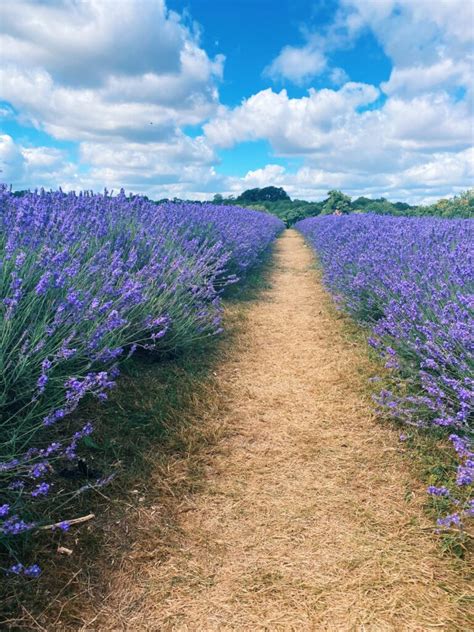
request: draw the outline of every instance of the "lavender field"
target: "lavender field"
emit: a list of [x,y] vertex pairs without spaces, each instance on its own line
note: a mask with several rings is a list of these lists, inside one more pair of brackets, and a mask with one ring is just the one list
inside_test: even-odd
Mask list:
[[76,495],[107,484],[107,476],[76,487],[64,486],[57,474],[82,461],[94,431],[94,420],[79,423],[73,414],[83,399],[105,400],[119,377],[121,363],[139,350],[152,354],[183,348],[221,331],[221,293],[230,284],[241,280],[260,260],[284,225],[274,216],[241,208],[202,204],[155,204],[139,197],[101,195],[52,192],[29,193],[17,198],[5,187],[0,190],[0,286],[1,298],[0,409],[1,413],[0,480],[2,499],[0,506],[0,539],[8,565],[2,569],[11,575],[37,576],[42,572],[37,564],[23,565],[19,552],[25,540],[46,524],[67,532],[71,516],[68,508]]
[[[456,485],[466,489],[474,481],[474,455],[472,448],[474,389],[474,224],[469,220],[447,220],[432,218],[403,218],[353,215],[310,218],[299,222],[296,227],[315,250],[323,270],[324,282],[339,306],[372,331],[368,343],[376,349],[390,371],[394,388],[381,391],[376,401],[386,413],[409,426],[446,433],[458,458]],[[452,498],[453,512],[439,520],[440,527],[461,526],[464,519],[474,514],[473,500],[461,501]],[[452,492],[446,487],[433,485],[427,490],[432,495],[449,499]]]

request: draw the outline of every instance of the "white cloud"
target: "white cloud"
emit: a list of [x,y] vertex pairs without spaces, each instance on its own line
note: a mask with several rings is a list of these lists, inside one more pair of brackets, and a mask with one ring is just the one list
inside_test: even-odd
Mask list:
[[336,67],[331,70],[330,76],[330,80],[334,85],[338,86],[342,85],[346,83],[350,80],[348,75],[344,69]]
[[389,94],[418,94],[435,88],[455,86],[472,87],[473,66],[474,20],[474,3],[469,0],[386,0],[341,0],[344,10],[345,29],[351,31],[351,25],[356,24],[356,29],[352,28],[352,35],[354,39],[365,29],[370,29],[376,37],[393,63],[392,75],[383,88]]
[[205,183],[214,172],[212,165],[216,160],[212,151],[202,138],[191,139],[183,134],[178,134],[174,143],[161,142],[142,144],[138,143],[106,142],[83,143],[81,147],[81,160],[90,166],[88,176],[90,180],[115,188],[122,186],[138,191],[145,191],[156,185],[181,184]]
[[428,161],[410,168],[400,174],[395,174],[390,178],[393,187],[404,187],[426,189],[437,188],[441,191],[451,187],[465,188],[466,184],[474,182],[474,149],[470,148],[461,152],[448,154],[436,153]]
[[382,171],[374,174],[370,180],[363,174],[358,174],[351,171],[304,166],[294,172],[288,172],[282,165],[268,164],[263,168],[247,172],[242,178],[229,178],[226,183],[229,193],[237,194],[244,189],[271,185],[284,187],[291,196],[309,200],[320,200],[326,198],[328,190],[335,188],[342,189],[354,198],[361,196],[374,197],[382,196],[392,200],[402,199],[414,204],[429,203],[445,195],[447,190],[453,193],[461,191],[474,177],[474,151],[470,149],[454,154],[441,153],[433,155],[432,159],[396,173]]
[[[5,157],[3,178],[20,186],[62,186],[66,188],[120,186],[142,191],[167,183],[176,191],[194,186],[201,187],[212,177],[211,164],[216,159],[213,151],[204,138],[190,138],[183,133],[182,126],[200,124],[214,114],[219,103],[218,84],[223,72],[224,56],[218,55],[212,60],[200,45],[197,30],[190,29],[177,13],[168,10],[164,0],[56,0],[47,3],[34,0],[3,0],[0,4],[0,48],[2,52],[2,66],[0,70],[0,99],[12,105],[20,122],[46,132],[56,139],[79,142],[79,164],[73,166],[64,154],[47,148],[23,148],[4,140],[2,153]],[[3,113],[12,116],[9,108]]]
[[52,3],[40,3],[29,0],[4,0],[0,5],[0,44],[3,68],[0,77],[0,98],[11,103],[21,114],[22,120],[31,122],[57,138],[76,140],[114,137],[143,142],[175,136],[177,126],[200,123],[213,113],[218,103],[217,82],[222,75],[224,58],[221,54],[212,60],[200,46],[196,35],[183,24],[177,14],[167,10],[163,0],[82,0],[58,0]]
[[76,89],[55,84],[49,74],[43,70],[20,71],[10,68],[0,69],[1,97],[14,105],[21,113],[23,120],[31,121],[37,127],[60,139],[85,140],[113,137],[145,142],[169,137],[173,138],[177,127],[186,124],[197,124],[209,116],[216,109],[215,97],[201,92],[189,94],[187,99],[179,100],[177,104],[163,102],[170,96],[143,103],[132,98],[126,99],[127,93],[120,93],[116,82],[109,95],[108,87],[101,89]]
[[21,180],[23,176],[25,163],[24,157],[12,138],[11,136],[4,134],[0,135],[0,180],[9,183],[16,179]]
[[123,75],[134,76],[149,73],[165,74],[179,72],[181,64],[180,53],[190,36],[181,23],[178,15],[167,10],[163,0],[136,0],[132,2],[120,0],[67,0],[43,3],[32,0],[3,0],[1,4],[1,33],[0,46],[6,59],[21,66],[27,63],[34,66],[45,68],[55,80],[62,84],[86,86],[95,86],[111,75]]
[[287,79],[301,85],[323,72],[326,68],[327,64],[327,60],[322,51],[310,43],[302,47],[285,46],[278,55],[264,71],[265,75],[277,81]]
[[70,188],[77,188],[77,183],[74,187],[74,182],[78,182],[77,166],[68,159],[65,152],[56,148],[39,146],[35,147],[27,147],[17,144],[9,134],[0,135],[0,158],[1,180],[10,184],[16,189],[43,187],[47,189],[52,188],[57,188],[58,183],[68,183]]
[[352,21],[357,23],[357,29],[353,29],[354,34],[367,26],[371,29],[382,44],[386,52],[397,65],[410,66],[415,59],[418,63],[436,59],[439,54],[448,52],[458,57],[460,51],[467,51],[474,38],[472,26],[474,15],[474,7],[471,2],[464,0],[383,0],[341,0],[341,4],[349,11],[348,15]]
[[407,96],[420,94],[426,92],[431,92],[437,89],[445,90],[451,87],[457,86],[467,88],[471,85],[473,68],[471,63],[464,61],[454,62],[452,59],[446,58],[427,66],[422,66],[416,65],[404,68],[394,68],[388,81],[381,84],[382,90],[389,95],[395,94]]
[[[290,63],[294,57],[296,69],[299,53],[317,50],[326,60],[317,72],[325,71],[334,85],[344,84],[337,90],[309,90],[306,97],[291,99],[285,90],[278,93],[268,89],[253,95],[236,108],[220,108],[218,113],[205,127],[206,138],[217,147],[231,147],[238,142],[262,139],[268,140],[276,156],[304,158],[304,166],[292,175],[276,164],[252,171],[232,185],[262,182],[286,186],[294,195],[316,197],[332,186],[348,188],[359,193],[381,192],[418,201],[437,194],[445,195],[472,184],[472,176],[473,112],[472,31],[474,4],[463,0],[376,0],[343,0],[333,22],[321,32],[306,34],[307,44],[301,48],[285,47],[270,67],[274,69],[273,78],[285,77],[301,83],[306,78],[304,62],[292,77],[292,63],[287,73],[282,70],[286,52]],[[394,64],[389,80],[380,85],[381,93],[376,86],[348,82],[342,68],[331,68],[331,52],[354,43],[366,31],[371,31]]]
[[470,109],[466,102],[453,102],[444,92],[434,97],[422,96],[407,100],[396,98],[389,99],[382,108],[374,109],[364,109],[376,100],[379,95],[377,88],[366,84],[348,83],[338,90],[309,90],[307,97],[290,99],[285,89],[277,94],[270,89],[257,93],[233,109],[221,108],[219,113],[204,129],[209,142],[218,147],[230,147],[239,142],[249,140],[268,139],[277,155],[291,155],[320,156],[323,151],[326,161],[333,157],[337,163],[361,164],[372,155],[379,162],[378,150],[389,150],[402,155],[403,150],[416,151],[450,149],[457,149],[470,144],[472,119]]
[[[341,0],[333,23],[315,33],[306,33],[303,46],[284,46],[265,72],[272,80],[289,80],[300,85],[317,76],[324,76],[332,88],[310,89],[305,97],[291,98],[286,90],[265,89],[244,99],[237,108],[220,105],[218,90],[225,60],[220,54],[212,59],[200,45],[198,30],[187,26],[178,14],[168,10],[164,0],[3,0],[0,4],[0,46],[3,66],[0,70],[0,98],[14,107],[1,107],[0,115],[33,125],[56,138],[79,142],[79,161],[75,165],[64,151],[48,147],[28,147],[6,135],[0,137],[1,178],[22,187],[125,188],[157,197],[211,197],[215,191],[238,192],[245,188],[274,184],[286,187],[292,196],[321,199],[330,187],[344,188],[354,195],[385,195],[415,201],[453,192],[472,183],[472,63],[472,14],[474,4],[465,0]],[[343,68],[332,66],[331,55],[337,49],[350,47],[367,29],[373,33],[394,65],[390,78],[379,86],[350,82]],[[268,141],[275,156],[296,157],[304,164],[294,173],[273,163],[240,177],[223,177],[216,172],[217,150],[260,138]],[[185,125],[204,125],[204,135],[194,139],[182,132]]]
[[286,89],[277,93],[270,89],[263,90],[243,102],[241,106],[231,109],[222,107],[217,116],[204,126],[206,136],[210,143],[219,147],[229,147],[240,141],[262,139],[268,139],[276,151],[282,154],[309,153],[325,146],[328,134],[339,127],[344,119],[351,115],[357,107],[368,105],[377,99],[379,92],[374,86],[360,83],[347,83],[338,91],[327,89],[319,90],[309,89],[307,97],[297,98],[289,98]]

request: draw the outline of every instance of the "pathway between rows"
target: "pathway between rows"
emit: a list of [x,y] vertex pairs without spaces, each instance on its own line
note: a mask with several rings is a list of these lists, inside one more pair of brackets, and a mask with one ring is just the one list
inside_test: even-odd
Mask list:
[[311,252],[296,232],[288,230],[277,242],[270,288],[252,306],[234,353],[225,362],[218,375],[225,398],[224,421],[231,430],[211,464],[205,491],[197,494],[182,514],[180,544],[163,563],[152,559],[136,572],[136,587],[120,591],[120,581],[99,629],[206,631],[243,630],[389,631],[466,630],[468,624],[459,602],[465,596],[454,571],[454,562],[442,556],[422,510],[423,490],[409,493],[416,484],[396,432],[375,421],[366,382],[373,370],[362,346],[350,339],[320,282]]

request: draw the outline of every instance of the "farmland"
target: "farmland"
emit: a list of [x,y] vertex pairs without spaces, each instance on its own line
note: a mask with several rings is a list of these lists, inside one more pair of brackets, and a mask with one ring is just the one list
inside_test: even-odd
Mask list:
[[[103,630],[119,628],[125,615],[130,629],[163,628],[178,620],[202,630],[211,618],[243,628],[249,620],[267,621],[269,606],[283,628],[299,621],[304,628],[329,617],[343,628],[368,612],[378,626],[449,624],[465,628],[467,613],[463,600],[456,602],[450,596],[464,591],[472,506],[472,342],[473,226],[471,220],[355,215],[309,217],[285,232],[283,221],[268,213],[232,206],[170,202],[157,204],[138,196],[40,191],[16,196],[4,187],[1,192],[2,371],[1,536],[8,619],[18,625],[18,610],[32,609],[41,625],[74,626],[85,611]],[[263,590],[268,581],[272,586],[271,600],[248,597]],[[322,596],[301,611],[309,590]],[[93,588],[71,608],[85,581]],[[53,585],[61,597],[42,606]],[[393,577],[402,571],[409,580],[393,587]],[[228,595],[235,595],[240,608],[232,609]],[[295,591],[295,600],[287,602],[288,585]],[[442,577],[449,591],[427,575]],[[57,551],[71,555],[66,564]],[[349,604],[358,605],[347,620]]]
[[24,538],[44,525],[54,524],[63,530],[68,530],[68,503],[78,494],[107,484],[108,476],[89,481],[82,490],[63,485],[60,477],[82,462],[95,425],[90,420],[78,426],[76,420],[70,420],[83,398],[105,400],[119,377],[121,363],[137,352],[157,353],[181,349],[204,337],[216,335],[221,331],[221,294],[227,285],[239,281],[260,259],[283,226],[275,217],[235,208],[174,205],[159,208],[143,199],[104,195],[49,193],[32,193],[18,199],[5,188],[1,191],[1,234],[2,339],[0,401],[2,424],[0,477],[2,486],[1,543],[10,554],[10,565],[3,571],[15,575],[38,576],[42,571],[36,563],[25,567],[17,554]]
[[[459,458],[455,487],[470,487],[474,479],[474,454],[471,449],[474,393],[474,340],[473,335],[474,311],[474,224],[469,220],[413,219],[370,216],[334,217],[306,219],[296,225],[316,251],[323,269],[325,284],[339,305],[373,333],[367,341],[377,351],[392,375],[393,390],[382,388],[376,400],[384,412],[410,427],[429,429],[438,433],[444,430]],[[473,516],[473,500],[468,498],[463,502],[453,497],[453,512],[438,521],[440,527],[460,526],[465,519]],[[445,487],[429,487],[429,494],[450,498],[451,492]]]
[[473,626],[474,476],[474,0],[235,0],[0,0],[0,632],[465,632]]

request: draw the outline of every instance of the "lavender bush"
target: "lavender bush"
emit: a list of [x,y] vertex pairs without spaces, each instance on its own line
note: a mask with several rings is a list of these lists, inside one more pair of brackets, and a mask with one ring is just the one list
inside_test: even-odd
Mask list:
[[[395,392],[384,390],[377,401],[392,415],[410,425],[426,428],[445,429],[459,458],[457,481],[458,486],[471,486],[474,476],[474,456],[472,448],[474,381],[474,223],[470,220],[448,220],[429,218],[400,218],[369,215],[353,215],[306,219],[295,225],[316,250],[324,272],[325,283],[339,305],[359,321],[372,327],[372,335],[369,341],[385,360],[388,368],[392,369],[399,386]],[[460,525],[463,515],[473,515],[472,500],[439,522],[441,526]],[[436,496],[450,496],[444,488],[431,487],[428,492]]]
[[[273,216],[236,207],[190,204],[169,204],[158,206],[144,198],[87,193],[39,192],[16,197],[4,187],[0,189],[0,334],[1,340],[0,363],[0,541],[15,559],[21,539],[49,522],[62,529],[68,529],[68,501],[75,494],[105,483],[107,479],[94,481],[73,492],[58,482],[57,472],[76,462],[94,428],[90,422],[75,427],[70,416],[86,396],[104,400],[120,373],[120,363],[140,348],[151,351],[181,347],[221,331],[220,290],[244,275],[248,269],[256,264],[284,224]],[[5,571],[32,577],[41,573],[37,565],[24,567],[17,558]]]

